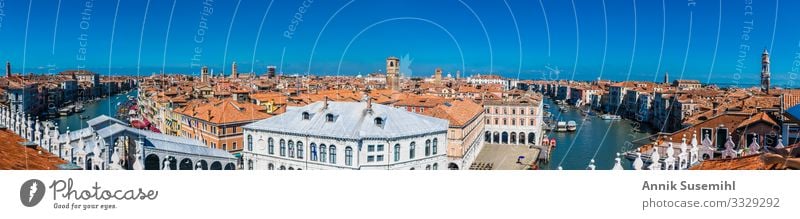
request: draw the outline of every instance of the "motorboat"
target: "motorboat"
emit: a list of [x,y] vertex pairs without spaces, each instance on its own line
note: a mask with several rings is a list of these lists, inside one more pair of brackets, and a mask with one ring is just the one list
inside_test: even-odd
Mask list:
[[566,127],[567,131],[576,131],[576,122],[574,121],[569,121],[566,123]]
[[620,120],[622,116],[609,114],[605,114],[600,116],[602,118],[600,119],[607,120]]
[[568,130],[567,127],[567,122],[562,121],[558,121],[556,127],[556,131],[559,132],[564,132]]
[[69,105],[65,107],[58,110],[59,115],[63,116],[67,116],[71,114],[73,111],[74,106],[73,105]]
[[85,109],[83,105],[82,104],[79,104],[75,105],[75,106],[73,110],[74,112],[79,113],[83,112]]

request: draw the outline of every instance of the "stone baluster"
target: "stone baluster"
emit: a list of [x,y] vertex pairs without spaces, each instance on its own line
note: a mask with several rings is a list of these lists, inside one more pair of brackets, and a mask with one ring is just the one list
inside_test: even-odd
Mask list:
[[591,159],[589,165],[587,166],[587,170],[596,170],[595,160],[593,159]]
[[621,162],[620,153],[615,154],[617,155],[615,159],[615,163],[613,167],[612,166],[612,170],[624,170],[623,165],[622,167]]
[[650,170],[661,170],[660,155],[656,146],[655,148],[654,146],[653,151],[651,154],[651,159],[652,163],[649,167]]
[[644,163],[641,158],[641,154],[640,152],[636,152],[636,157],[633,163],[633,166],[634,170],[642,170]]
[[784,143],[783,145],[783,140],[782,135],[779,135],[778,138],[778,143],[775,147],[776,149],[780,149],[785,148]]

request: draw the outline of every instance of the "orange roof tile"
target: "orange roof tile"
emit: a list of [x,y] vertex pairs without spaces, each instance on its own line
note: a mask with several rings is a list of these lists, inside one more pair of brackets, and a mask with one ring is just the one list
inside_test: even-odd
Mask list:
[[21,137],[7,130],[0,130],[0,142],[4,142],[0,146],[0,170],[53,170],[58,169],[58,165],[66,163],[65,161],[50,153],[42,150],[39,155],[40,150],[29,148],[22,145],[19,143],[25,141]]
[[262,112],[264,106],[260,106],[246,102],[240,102],[230,99],[215,99],[205,103],[192,102],[185,107],[175,110],[175,112],[183,115],[218,124],[249,122],[268,118],[272,115]]

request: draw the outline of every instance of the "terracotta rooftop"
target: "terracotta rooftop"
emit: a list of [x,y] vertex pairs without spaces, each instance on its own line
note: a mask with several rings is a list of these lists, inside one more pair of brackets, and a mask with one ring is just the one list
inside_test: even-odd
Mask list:
[[424,111],[421,114],[435,117],[449,120],[449,126],[463,126],[470,122],[474,118],[476,118],[479,114],[483,112],[483,107],[480,105],[470,100],[454,100],[437,106],[429,110]]
[[202,120],[218,124],[236,123],[261,120],[271,117],[269,114],[262,112],[264,106],[260,106],[247,102],[240,102],[227,98],[225,99],[216,99],[203,103],[193,102],[182,108],[174,110],[175,112],[181,114]]
[[65,161],[50,153],[43,150],[40,155],[38,150],[23,146],[20,142],[25,141],[21,137],[7,130],[0,130],[0,157],[0,170],[54,170],[59,169],[57,165],[66,163]]

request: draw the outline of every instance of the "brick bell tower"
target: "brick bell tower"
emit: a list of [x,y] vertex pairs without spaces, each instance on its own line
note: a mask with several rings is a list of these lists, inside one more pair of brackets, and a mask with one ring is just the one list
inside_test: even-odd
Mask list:
[[761,79],[761,91],[766,93],[769,94],[770,84],[770,71],[769,67],[770,63],[769,59],[769,55],[766,49],[765,48],[762,54],[762,58]]

